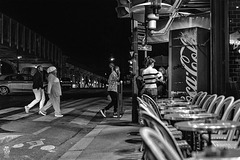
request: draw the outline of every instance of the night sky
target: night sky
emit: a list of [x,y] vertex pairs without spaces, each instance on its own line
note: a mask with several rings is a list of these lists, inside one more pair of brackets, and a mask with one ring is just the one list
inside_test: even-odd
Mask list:
[[75,0],[0,0],[0,12],[14,19],[43,36],[63,50],[63,53],[78,63],[93,69],[94,72],[101,75],[105,72],[110,72],[108,67],[109,59],[112,55],[116,59],[115,63],[120,66],[122,73],[127,72],[128,68],[130,45],[129,37],[131,36],[130,19],[118,19],[115,9],[117,5],[116,0],[92,0],[94,1],[87,0],[83,1]]

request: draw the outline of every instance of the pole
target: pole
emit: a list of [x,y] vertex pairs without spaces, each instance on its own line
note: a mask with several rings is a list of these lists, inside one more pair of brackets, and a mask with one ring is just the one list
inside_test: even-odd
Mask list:
[[2,75],[2,63],[0,58],[0,75]]
[[148,57],[147,56],[147,51],[145,49],[144,54],[144,58]]
[[136,67],[133,69],[135,69],[134,73],[137,73],[133,76],[132,81],[132,122],[134,123],[138,123],[138,100],[137,102],[138,91],[136,83],[136,78],[138,75],[138,45],[137,41],[138,43],[137,28],[137,21],[136,21],[132,19],[131,22],[131,24],[132,22],[131,27],[133,38],[133,43],[132,41],[133,45],[134,53],[134,58],[136,62]]

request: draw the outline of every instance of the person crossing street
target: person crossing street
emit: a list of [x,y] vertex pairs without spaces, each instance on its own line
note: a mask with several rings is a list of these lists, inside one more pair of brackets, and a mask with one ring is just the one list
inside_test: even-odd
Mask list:
[[39,103],[39,112],[43,106],[45,102],[45,95],[43,85],[43,68],[40,64],[38,67],[37,65],[37,70],[33,77],[33,84],[32,89],[35,96],[35,98],[31,103],[24,107],[25,108],[25,112],[28,113],[29,113],[29,110],[38,103]]
[[61,115],[60,104],[60,97],[62,94],[59,78],[57,78],[57,71],[56,67],[52,66],[47,69],[48,77],[48,84],[47,93],[49,97],[49,99],[45,106],[43,106],[39,112],[41,114],[44,116],[46,115],[46,111],[49,107],[53,106],[55,113],[55,117],[63,117],[62,113]]
[[106,117],[106,111],[108,110],[112,107],[114,107],[113,112],[114,110],[113,115],[113,117],[116,118],[117,116],[118,100],[118,85],[120,77],[120,68],[117,66],[115,66],[111,68],[112,70],[111,74],[109,75],[108,84],[108,90],[107,88],[108,94],[109,94],[111,98],[111,102],[103,109],[100,110],[100,114],[101,113],[103,117]]

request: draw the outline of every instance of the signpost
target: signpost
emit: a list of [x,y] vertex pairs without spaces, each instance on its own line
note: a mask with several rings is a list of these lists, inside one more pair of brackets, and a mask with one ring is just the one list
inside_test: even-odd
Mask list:
[[138,44],[138,50],[147,51],[152,51],[152,46],[151,45],[147,45],[143,46]]

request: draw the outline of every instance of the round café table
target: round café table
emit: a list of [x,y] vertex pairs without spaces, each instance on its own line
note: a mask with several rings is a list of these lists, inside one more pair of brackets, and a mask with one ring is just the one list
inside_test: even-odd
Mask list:
[[165,109],[161,110],[161,114],[165,115],[166,114],[181,113],[190,114],[205,113],[206,111],[207,110],[198,108],[194,109],[188,109],[180,107],[179,108],[175,108]]
[[207,120],[191,121],[187,121],[179,122],[175,123],[175,127],[180,130],[187,131],[207,131],[209,137],[208,146],[211,146],[211,133],[214,131],[227,130],[236,129],[240,129],[240,122],[232,121],[227,121],[217,120],[215,119],[213,120],[209,119],[211,120]]
[[202,152],[195,153],[192,158],[196,160],[240,160],[240,149],[220,149],[215,147],[212,147],[208,148]]
[[183,106],[192,105],[188,102],[174,102],[174,101],[170,103],[167,103],[168,106]]
[[161,104],[157,103],[157,105],[158,105],[160,109],[175,109],[173,108],[178,109],[194,109],[199,108],[199,105],[195,105],[187,104],[183,105],[171,104]]
[[[216,119],[218,116],[215,114],[207,113],[189,114],[178,113],[175,113],[171,114],[167,114],[163,116],[164,119],[169,121],[169,125],[170,124],[174,126],[176,122],[187,121],[201,120],[210,119]],[[194,151],[198,150],[199,147],[201,151],[201,146],[197,147],[198,143],[199,136],[198,132],[182,131],[183,133],[183,138],[189,143],[192,148],[193,152]]]
[[210,113],[206,113],[190,114],[174,113],[172,114],[168,114],[164,115],[164,119],[166,120],[179,121],[184,121],[195,120],[208,119],[212,119],[217,118],[218,115]]

